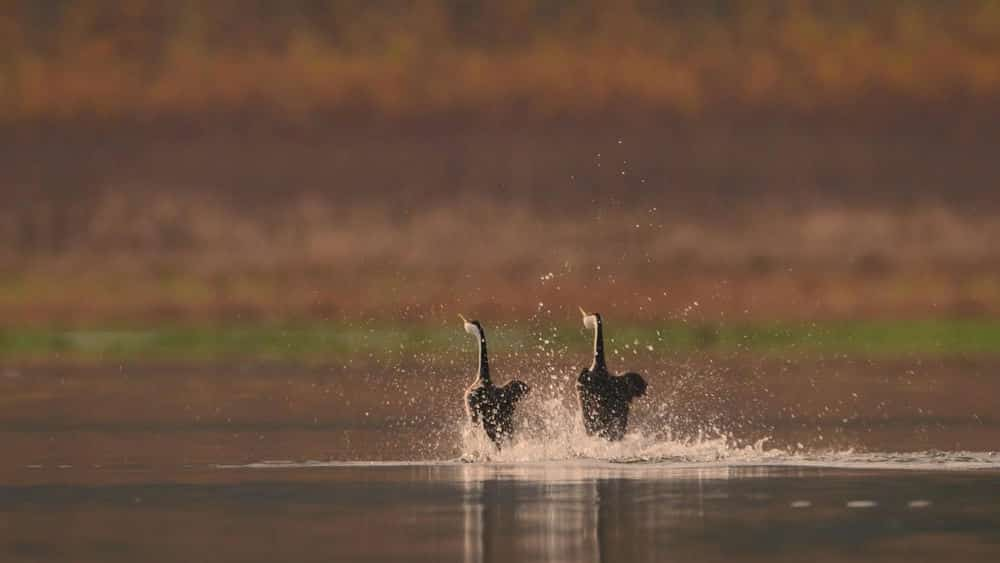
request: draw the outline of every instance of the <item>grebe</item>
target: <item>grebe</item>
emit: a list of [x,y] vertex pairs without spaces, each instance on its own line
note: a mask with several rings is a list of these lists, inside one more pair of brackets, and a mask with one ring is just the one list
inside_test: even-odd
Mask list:
[[470,321],[459,315],[464,324],[465,331],[477,338],[479,345],[479,362],[477,375],[471,386],[467,389],[465,397],[468,416],[473,424],[481,424],[486,433],[498,448],[511,439],[513,432],[513,416],[517,403],[530,389],[528,385],[518,380],[512,380],[502,387],[498,387],[493,384],[490,377],[486,338],[481,323],[476,320]]
[[607,368],[604,351],[602,318],[599,313],[588,313],[581,307],[584,327],[594,329],[594,358],[591,366],[580,373],[577,382],[577,389],[581,407],[585,429],[589,435],[597,435],[612,441],[621,440],[627,429],[630,404],[634,399],[646,395],[647,382],[638,373],[630,372],[617,376],[611,374]]

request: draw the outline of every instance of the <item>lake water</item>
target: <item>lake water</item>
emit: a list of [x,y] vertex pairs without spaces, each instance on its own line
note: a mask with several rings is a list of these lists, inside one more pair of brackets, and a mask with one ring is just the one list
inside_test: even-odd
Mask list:
[[499,453],[462,423],[460,403],[449,392],[461,379],[410,376],[395,371],[267,366],[80,366],[7,368],[0,379],[0,530],[0,561],[732,561],[1000,561],[1000,433],[992,411],[996,403],[995,363],[831,363],[755,369],[751,378],[724,371],[697,371],[688,379],[650,378],[659,400],[638,406],[633,429],[622,443],[610,444],[584,436],[564,381],[539,386],[521,418],[516,443]]
[[0,561],[728,561],[997,561],[1000,553],[1000,471],[973,467],[998,467],[998,457],[951,459],[894,461],[898,468],[863,469],[864,462],[826,462],[827,466],[655,463],[620,464],[586,460],[530,463],[415,463],[411,464],[265,463],[249,467],[191,468],[171,474],[137,468],[90,469],[82,483],[0,487]]

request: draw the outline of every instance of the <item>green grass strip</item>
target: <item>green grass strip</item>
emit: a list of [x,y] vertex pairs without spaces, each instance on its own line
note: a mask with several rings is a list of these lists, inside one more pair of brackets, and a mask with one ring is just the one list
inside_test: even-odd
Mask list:
[[[310,323],[282,324],[263,323],[122,328],[99,327],[89,328],[32,327],[0,329],[0,361],[81,361],[160,360],[201,361],[234,359],[304,361],[337,361],[362,358],[383,359],[431,354],[446,358],[468,352],[471,344],[459,327],[433,325]],[[845,321],[810,323],[764,323],[708,324],[673,323],[608,327],[608,349],[621,354],[667,355],[700,352],[725,354],[740,353],[799,356],[906,357],[948,357],[1000,355],[1000,320],[895,320],[887,321]],[[575,325],[534,330],[527,327],[508,326],[489,331],[495,353],[527,353],[541,349],[556,350],[589,346],[590,334]]]

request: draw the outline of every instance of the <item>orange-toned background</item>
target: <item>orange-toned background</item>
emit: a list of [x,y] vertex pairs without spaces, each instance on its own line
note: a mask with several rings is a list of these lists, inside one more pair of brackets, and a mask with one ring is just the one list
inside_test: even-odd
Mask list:
[[1000,310],[1000,229],[995,151],[1000,133],[1000,6],[995,2],[727,1],[443,1],[136,2],[12,0],[0,5],[0,312],[3,323],[130,320],[438,315],[457,307],[515,318],[537,309],[539,302],[562,305],[596,301],[637,318],[691,315],[769,318],[995,316]]

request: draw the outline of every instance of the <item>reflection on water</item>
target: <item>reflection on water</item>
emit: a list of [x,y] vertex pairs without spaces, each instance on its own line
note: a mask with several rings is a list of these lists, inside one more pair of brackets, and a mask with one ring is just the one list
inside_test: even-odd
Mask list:
[[[936,552],[946,559],[987,560],[1000,554],[1000,511],[979,495],[1000,493],[1000,475],[994,472],[968,473],[873,473],[827,469],[746,467],[740,468],[624,468],[554,464],[537,466],[470,466],[453,469],[462,490],[463,560],[469,562],[525,560],[556,561],[643,561],[677,557],[695,560],[763,559],[904,560],[913,553],[906,545],[918,546],[924,556]],[[920,496],[934,496],[946,507],[935,513],[926,512],[934,503]]]
[[[596,509],[600,501],[595,481],[572,484],[538,483],[526,490],[522,487],[511,489],[510,484],[518,482],[493,478],[483,479],[480,471],[466,470],[459,473],[464,491],[462,506],[465,515],[464,526],[465,543],[464,560],[470,562],[534,559],[554,561],[593,561],[599,552],[599,544],[597,519],[601,517]],[[524,541],[510,541],[520,537]]]
[[336,465],[290,468],[193,469],[169,475],[135,473],[132,484],[51,484],[0,487],[0,561],[519,561],[657,561],[666,560],[890,561],[933,560],[996,561],[1000,554],[1000,474],[995,470],[901,471],[787,467],[729,467],[673,468],[669,464],[620,465],[582,461],[515,465],[485,464]]
[[[672,534],[701,521],[705,515],[705,500],[726,500],[729,494],[714,489],[706,493],[706,480],[722,487],[733,471],[726,467],[683,469],[656,467],[617,467],[610,465],[541,464],[505,466],[468,466],[457,468],[456,475],[466,492],[463,498],[465,545],[464,560],[468,562],[522,560],[567,561],[589,562],[624,560],[629,561],[652,557],[658,553],[657,542],[670,540]],[[737,472],[737,478],[779,475],[773,469],[745,468]]]

